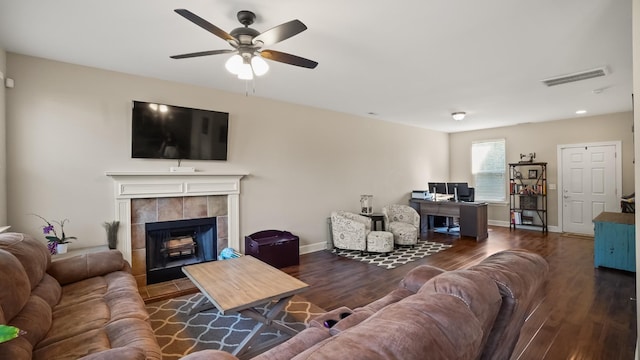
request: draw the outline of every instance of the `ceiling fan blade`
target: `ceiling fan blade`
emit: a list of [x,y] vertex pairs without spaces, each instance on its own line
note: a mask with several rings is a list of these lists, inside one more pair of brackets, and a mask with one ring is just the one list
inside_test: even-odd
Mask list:
[[282,24],[270,29],[265,31],[258,35],[253,39],[253,43],[261,42],[263,45],[261,46],[269,46],[289,38],[307,29],[306,25],[305,25],[300,21],[296,19]]
[[224,49],[226,50],[214,50],[206,51],[176,55],[170,56],[170,58],[175,59],[179,59],[196,57],[214,55],[221,54],[225,54],[229,53],[236,52],[236,50],[228,49]]
[[237,44],[238,40],[234,37],[225,31],[196,15],[188,10],[184,9],[175,9],[174,11],[188,20],[217,36],[229,42],[233,42]]
[[264,50],[260,52],[261,56],[267,59],[288,64],[303,67],[312,69],[316,67],[318,63],[314,61],[294,55],[277,51],[271,50]]

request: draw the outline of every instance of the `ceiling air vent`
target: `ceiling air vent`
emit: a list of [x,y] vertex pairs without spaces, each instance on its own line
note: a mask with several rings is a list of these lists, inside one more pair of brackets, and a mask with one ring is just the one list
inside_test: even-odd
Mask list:
[[573,82],[580,81],[592,78],[608,75],[609,71],[606,67],[601,67],[576,73],[559,76],[542,80],[541,80],[544,84],[548,86],[553,86]]

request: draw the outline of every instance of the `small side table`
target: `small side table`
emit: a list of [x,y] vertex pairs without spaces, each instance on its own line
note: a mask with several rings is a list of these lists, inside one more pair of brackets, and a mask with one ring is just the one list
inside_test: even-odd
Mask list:
[[363,214],[361,213],[360,215],[370,218],[372,221],[372,231],[378,231],[377,223],[380,223],[380,227],[379,231],[383,231],[384,229],[384,215],[381,213]]

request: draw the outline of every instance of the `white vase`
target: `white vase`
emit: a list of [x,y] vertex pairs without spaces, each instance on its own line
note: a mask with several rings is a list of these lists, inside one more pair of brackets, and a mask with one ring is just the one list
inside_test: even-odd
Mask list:
[[67,253],[68,244],[57,244],[57,254],[63,254]]

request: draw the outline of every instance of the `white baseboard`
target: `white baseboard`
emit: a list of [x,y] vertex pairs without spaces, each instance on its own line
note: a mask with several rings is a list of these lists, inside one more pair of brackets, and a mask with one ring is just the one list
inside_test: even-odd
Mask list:
[[304,254],[311,253],[319,251],[326,250],[326,242],[319,242],[311,244],[300,246],[300,254]]
[[[507,221],[488,220],[488,225],[504,227],[509,227],[510,225],[511,224]],[[540,230],[541,228],[539,227],[523,225],[517,225],[517,229],[536,230]],[[548,226],[548,230],[549,232],[553,232],[560,233],[561,232],[558,226]]]

